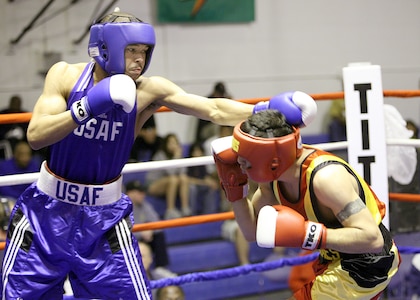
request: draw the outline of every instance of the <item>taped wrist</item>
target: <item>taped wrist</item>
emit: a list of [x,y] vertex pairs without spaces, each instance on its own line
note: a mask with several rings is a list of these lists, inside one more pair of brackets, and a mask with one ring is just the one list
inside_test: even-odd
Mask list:
[[86,96],[81,99],[77,101],[74,102],[70,108],[73,119],[76,123],[80,125],[86,123],[91,117],[90,110],[86,100]]

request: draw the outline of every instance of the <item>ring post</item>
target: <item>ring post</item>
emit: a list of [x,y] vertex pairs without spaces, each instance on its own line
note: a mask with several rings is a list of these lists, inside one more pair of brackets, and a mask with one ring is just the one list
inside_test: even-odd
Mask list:
[[383,92],[380,66],[367,63],[356,63],[343,68],[343,74],[348,145],[348,157],[350,165],[354,167],[364,178],[373,189],[381,201],[385,203],[387,211],[383,221],[384,225],[389,229],[389,199],[386,150],[386,139],[383,104]]

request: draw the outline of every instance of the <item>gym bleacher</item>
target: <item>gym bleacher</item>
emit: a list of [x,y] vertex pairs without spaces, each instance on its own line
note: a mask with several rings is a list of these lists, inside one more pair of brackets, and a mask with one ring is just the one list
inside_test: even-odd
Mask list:
[[[170,262],[169,268],[180,275],[194,272],[201,272],[227,268],[237,266],[239,264],[234,245],[232,242],[224,240],[221,236],[221,231],[222,221],[217,222],[208,223],[165,229],[167,239]],[[270,279],[262,273],[251,273],[232,278],[189,283],[182,285],[186,295],[186,299],[206,299],[210,300],[223,299],[232,299],[252,295],[261,295],[281,290],[287,289],[287,275],[289,268],[285,268],[282,272],[287,274],[281,274],[283,280],[279,281]],[[253,243],[250,250],[250,261],[253,263],[261,262],[270,256],[273,250],[269,249],[260,248]]]

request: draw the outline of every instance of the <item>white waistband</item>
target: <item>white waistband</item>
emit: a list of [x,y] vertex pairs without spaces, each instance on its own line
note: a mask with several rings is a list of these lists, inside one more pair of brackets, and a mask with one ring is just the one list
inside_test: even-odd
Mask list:
[[121,198],[122,188],[122,178],[121,176],[115,181],[108,184],[98,185],[88,185],[71,182],[57,177],[47,169],[46,162],[43,162],[41,168],[39,178],[37,182],[37,187],[46,194],[60,201],[75,205],[96,206],[100,206],[110,204],[115,202]]

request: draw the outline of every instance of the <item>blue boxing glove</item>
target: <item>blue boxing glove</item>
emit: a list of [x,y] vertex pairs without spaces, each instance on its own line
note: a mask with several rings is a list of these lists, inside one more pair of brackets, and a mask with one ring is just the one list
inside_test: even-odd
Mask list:
[[127,113],[131,112],[135,106],[136,98],[136,86],[134,81],[129,76],[122,74],[118,74],[103,79],[88,91],[86,96],[77,101],[74,102],[70,108],[73,119],[78,124],[84,124],[92,118],[97,116],[110,110],[116,106],[120,106]]
[[253,111],[254,114],[258,112],[263,110],[272,109],[276,110],[280,112],[285,116],[287,123],[296,127],[304,127],[311,123],[315,117],[317,112],[317,106],[313,98],[307,94],[299,91],[293,92],[287,92],[279,94],[273,97],[268,101],[260,102],[255,105]]

